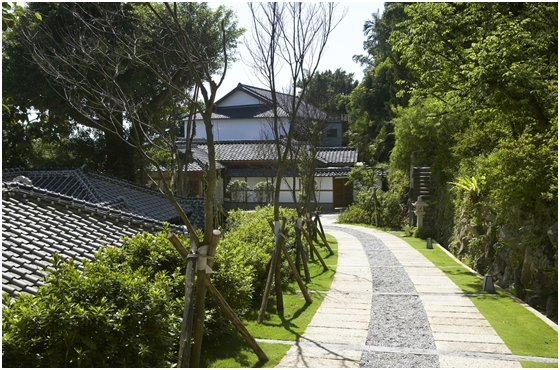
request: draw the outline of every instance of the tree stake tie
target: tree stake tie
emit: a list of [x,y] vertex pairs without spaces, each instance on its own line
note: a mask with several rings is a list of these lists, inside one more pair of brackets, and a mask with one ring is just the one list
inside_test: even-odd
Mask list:
[[197,262],[197,271],[205,270],[207,274],[211,274],[213,272],[211,268],[207,265],[207,260],[210,258],[214,258],[212,257],[207,255],[209,245],[198,247],[196,256],[198,257]]

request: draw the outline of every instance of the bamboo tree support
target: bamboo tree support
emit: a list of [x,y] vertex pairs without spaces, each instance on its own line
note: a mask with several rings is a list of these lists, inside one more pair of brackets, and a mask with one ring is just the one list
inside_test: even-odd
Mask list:
[[205,280],[207,290],[238,331],[253,350],[261,362],[266,362],[269,360],[267,356],[258,344],[254,338],[248,331],[241,321],[236,315],[227,302],[219,292],[213,285],[209,279]]
[[328,269],[327,265],[314,245],[312,240],[311,238],[304,228],[301,229],[304,236],[310,247],[310,252],[313,251],[317,256],[319,260],[323,267],[324,271],[327,271]]
[[191,350],[190,342],[192,337],[193,315],[194,282],[196,261],[197,257],[196,252],[196,246],[195,241],[191,239],[191,254],[186,250],[182,244],[174,234],[169,234],[168,238],[172,244],[186,261],[185,286],[185,297],[184,310],[182,324],[179,347],[179,353],[177,366],[181,368],[188,367],[190,362]]
[[[300,289],[301,290],[306,302],[310,304],[312,300],[308,293],[307,288],[303,282],[299,273],[285,245],[286,240],[288,239],[288,236],[284,229],[284,231],[282,234],[283,241],[281,245],[282,251],[284,254],[292,271]],[[273,227],[272,221],[271,223],[271,227]]]
[[[275,283],[276,305],[277,311],[279,314],[283,314],[284,310],[283,298],[282,283],[282,277],[281,270],[282,260],[280,255],[276,262],[275,269]],[[283,218],[280,230],[280,247],[281,249],[285,242],[285,240],[283,237],[285,228],[286,220],[287,219]]]
[[[302,218],[297,218],[293,225],[295,232],[297,249],[298,253],[297,255],[301,257],[303,265],[306,282],[308,283],[311,281],[310,276],[308,265],[308,258],[307,251],[304,249],[301,237]],[[296,262],[296,270],[297,272],[301,271],[299,267]]]
[[318,240],[317,230],[316,226],[309,213],[307,213],[306,218],[306,222],[308,222],[308,225],[314,224],[312,225],[316,227],[313,227],[309,226],[309,229],[310,235],[315,242],[319,241]]
[[190,367],[198,368],[199,366],[202,346],[202,342],[204,327],[206,287],[207,274],[211,271],[207,264],[208,259],[212,260],[220,237],[220,230],[214,230],[208,246],[202,246],[197,249],[198,256],[197,267],[197,274],[196,293],[194,307],[194,316],[193,339],[190,362]]
[[285,255],[288,262],[294,274],[294,276],[303,295],[306,302],[306,303],[311,304],[312,300],[310,296],[306,286],[304,284],[293,262],[285,245],[283,242],[282,246],[282,250]]
[[314,222],[313,222],[309,219],[307,220],[309,220],[308,224],[312,226],[316,233],[318,233],[325,246],[331,255],[335,254],[334,253],[332,249],[326,239],[325,235],[319,231],[317,227]]
[[280,244],[282,240],[280,231],[281,229],[279,221],[275,221],[274,225],[275,243],[275,247],[271,259],[271,261],[264,292],[262,301],[257,321],[259,324],[263,322],[266,309],[268,305],[268,300],[272,284],[272,280],[281,249]]
[[318,222],[320,229],[320,231],[322,235],[325,235],[324,229],[321,221],[319,216],[319,212],[316,212],[315,215],[315,220],[317,224]]

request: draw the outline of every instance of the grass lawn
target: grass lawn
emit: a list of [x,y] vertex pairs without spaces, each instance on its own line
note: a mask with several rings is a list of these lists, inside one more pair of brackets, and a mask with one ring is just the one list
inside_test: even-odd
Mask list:
[[[262,324],[257,324],[258,308],[251,311],[243,318],[243,323],[251,334],[256,338],[294,341],[298,339],[305,330],[326,295],[325,291],[329,289],[335,275],[338,256],[338,247],[336,239],[327,234],[327,240],[335,254],[331,256],[321,242],[316,243],[316,247],[319,251],[325,262],[329,267],[329,271],[323,271],[323,267],[317,259],[310,261],[309,266],[311,281],[307,286],[313,301],[310,305],[306,303],[295,281],[289,285],[289,289],[283,294],[284,312],[280,317],[276,311],[274,288],[269,299],[268,307]],[[260,364],[257,357],[239,334],[235,333],[228,340],[218,344],[205,344],[201,360],[201,367],[221,368],[275,367],[280,361],[291,346],[283,344],[258,343],[269,358],[268,362]]]
[[[475,275],[468,269],[461,266],[438,245],[434,245],[434,250],[427,249],[425,240],[409,237],[402,237],[400,231],[391,233],[400,237],[442,270],[454,283],[466,293],[474,293],[483,295],[473,297],[469,297],[482,314],[486,318],[514,355],[558,358],[558,333],[534,314],[525,308],[508,295],[498,290],[496,296],[482,291],[482,279]],[[527,362],[521,362],[523,367],[558,367],[558,364]]]

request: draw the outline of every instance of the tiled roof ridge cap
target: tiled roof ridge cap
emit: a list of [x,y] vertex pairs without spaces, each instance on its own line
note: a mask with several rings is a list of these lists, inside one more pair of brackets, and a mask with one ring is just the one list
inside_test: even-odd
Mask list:
[[71,206],[80,209],[84,209],[88,212],[91,212],[101,216],[113,218],[120,221],[127,221],[154,226],[160,228],[163,226],[164,221],[159,220],[112,208],[102,204],[89,202],[73,197],[17,182],[4,182],[2,185],[2,194],[8,193],[9,194],[15,192],[28,196],[40,198],[52,203],[55,202],[62,205]]
[[268,104],[263,103],[260,103],[256,104],[246,104],[240,105],[216,106],[215,105],[213,109],[234,109],[252,107],[259,107],[264,106],[268,108],[270,108]]
[[357,149],[354,147],[348,147],[342,146],[338,147],[318,147],[318,150],[323,151],[329,150],[334,151],[340,151],[351,150],[355,151]]
[[[215,146],[216,145],[225,144],[274,144],[274,139],[269,139],[271,140],[265,139],[252,140],[250,139],[235,139],[233,140],[220,140],[214,141]],[[204,141],[194,142],[193,140],[193,144],[202,145],[208,145],[207,141],[205,139]]]
[[59,174],[68,175],[74,177],[80,184],[85,190],[89,197],[93,199],[96,202],[100,202],[102,198],[100,195],[92,185],[84,174],[84,165],[80,168],[55,168],[51,169],[29,168],[23,168],[21,167],[9,169],[3,169],[3,174],[20,175],[26,175],[33,174],[49,176],[53,176]]
[[90,182],[88,178],[86,176],[84,172],[84,171],[87,167],[86,168],[85,165],[80,168],[75,169],[74,173],[78,180],[84,187],[89,194],[97,203],[101,202],[102,197],[100,195],[95,188]]

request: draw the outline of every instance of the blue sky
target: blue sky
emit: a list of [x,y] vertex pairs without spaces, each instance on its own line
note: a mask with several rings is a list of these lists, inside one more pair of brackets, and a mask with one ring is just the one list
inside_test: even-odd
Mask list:
[[[366,20],[371,19],[371,13],[383,12],[383,2],[340,2],[337,9],[339,17],[345,7],[347,10],[347,14],[331,35],[327,44],[327,49],[319,65],[319,71],[342,69],[350,73],[354,73],[354,78],[361,81],[363,74],[363,68],[352,60],[352,56],[358,54],[364,54],[363,45],[365,38],[363,34],[363,26]],[[218,93],[218,98],[228,93],[240,83],[260,87],[265,87],[252,73],[251,68],[247,67],[242,61],[236,61],[231,70],[227,73],[226,78]],[[247,29],[245,37],[250,37],[251,17],[247,2],[209,2],[210,6],[215,7],[221,4],[234,9],[238,17],[238,25]],[[247,55],[245,45],[239,45],[238,51],[242,57]]]

